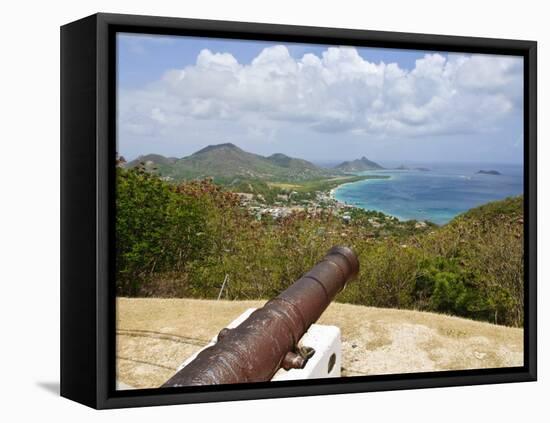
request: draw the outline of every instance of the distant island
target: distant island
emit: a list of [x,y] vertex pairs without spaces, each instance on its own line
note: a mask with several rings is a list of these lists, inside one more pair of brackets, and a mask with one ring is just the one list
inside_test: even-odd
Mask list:
[[480,170],[476,173],[478,174],[493,175],[501,175],[501,173],[495,170]]
[[364,156],[358,159],[351,161],[345,161],[334,168],[346,172],[356,172],[374,170],[378,170],[385,169],[381,165],[375,162],[370,160]]
[[430,171],[430,169],[428,168],[422,167],[418,167],[414,169],[416,170],[426,172],[426,171]]

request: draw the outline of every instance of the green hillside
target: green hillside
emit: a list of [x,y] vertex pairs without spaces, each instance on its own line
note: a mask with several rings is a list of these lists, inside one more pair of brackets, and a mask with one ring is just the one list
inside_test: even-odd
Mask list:
[[302,159],[293,158],[281,153],[277,153],[267,157],[267,160],[276,165],[282,167],[289,169],[296,169],[305,170],[309,169],[309,170],[317,173],[320,169],[312,163]]
[[320,168],[305,160],[294,158],[279,153],[267,157],[247,152],[231,143],[220,144],[208,146],[186,157],[179,159],[169,159],[159,155],[148,155],[128,163],[125,167],[130,168],[140,165],[144,166],[146,170],[153,172],[161,176],[171,178],[177,181],[191,179],[211,177],[219,181],[231,181],[236,178],[242,179],[266,181],[304,181],[338,175],[342,172]]

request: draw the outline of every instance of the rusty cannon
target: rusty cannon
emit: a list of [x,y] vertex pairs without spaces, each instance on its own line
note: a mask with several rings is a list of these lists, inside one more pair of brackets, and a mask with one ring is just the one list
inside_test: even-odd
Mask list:
[[215,344],[202,350],[194,359],[161,386],[172,387],[256,382],[269,381],[279,369],[303,368],[307,361],[307,354],[300,349],[298,343],[311,325],[315,323],[337,294],[344,288],[347,282],[355,278],[359,270],[359,262],[354,252],[346,247],[333,247],[321,261],[283,292],[252,313],[247,319],[233,329],[225,328],[220,331]]

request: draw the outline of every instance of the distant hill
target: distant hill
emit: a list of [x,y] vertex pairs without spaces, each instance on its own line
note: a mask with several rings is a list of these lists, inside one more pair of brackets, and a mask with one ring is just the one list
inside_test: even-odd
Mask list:
[[285,168],[292,169],[309,169],[313,171],[317,171],[321,169],[312,163],[302,159],[293,158],[281,153],[276,153],[266,158],[274,164]]
[[370,160],[364,156],[360,159],[358,159],[351,161],[346,161],[336,166],[335,168],[342,171],[347,172],[355,172],[373,170],[377,170],[384,169],[382,166],[375,162]]
[[291,157],[278,153],[267,157],[247,152],[232,143],[226,143],[215,145],[210,145],[186,157],[179,159],[167,158],[163,156],[154,154],[143,156],[127,164],[128,168],[134,167],[141,163],[145,163],[145,168],[165,177],[170,177],[176,180],[195,178],[212,177],[225,180],[235,178],[254,179],[278,181],[295,181],[316,179],[341,174],[337,171],[320,168],[305,160]]

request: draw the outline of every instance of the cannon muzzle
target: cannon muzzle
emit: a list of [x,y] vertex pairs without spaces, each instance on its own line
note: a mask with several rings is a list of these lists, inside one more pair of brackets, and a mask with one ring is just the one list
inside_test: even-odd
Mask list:
[[197,385],[226,384],[269,381],[281,367],[286,369],[303,367],[307,359],[298,353],[297,349],[299,341],[311,325],[318,319],[334,298],[345,286],[347,282],[355,278],[359,270],[359,262],[354,252],[346,247],[333,247],[320,262],[283,292],[252,313],[247,319],[234,329],[225,328],[219,333],[217,343],[201,351],[196,358],[161,386],[164,387],[175,387]]

